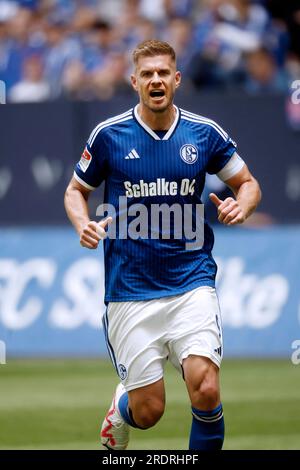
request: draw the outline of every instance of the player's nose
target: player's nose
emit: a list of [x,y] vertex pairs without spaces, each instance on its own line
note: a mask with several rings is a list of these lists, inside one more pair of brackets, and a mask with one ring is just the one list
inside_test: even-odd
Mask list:
[[153,76],[152,77],[152,83],[157,84],[155,83],[159,83],[161,82],[161,78],[158,73],[159,72],[154,72]]

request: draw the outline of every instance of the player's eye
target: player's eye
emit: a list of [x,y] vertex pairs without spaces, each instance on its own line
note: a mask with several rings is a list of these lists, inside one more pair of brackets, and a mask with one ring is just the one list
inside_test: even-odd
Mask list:
[[141,76],[144,78],[150,78],[152,74],[150,73],[152,72],[142,72]]

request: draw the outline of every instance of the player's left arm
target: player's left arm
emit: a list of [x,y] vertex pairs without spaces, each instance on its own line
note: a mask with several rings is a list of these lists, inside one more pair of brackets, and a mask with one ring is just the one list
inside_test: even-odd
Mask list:
[[213,193],[210,194],[210,199],[216,206],[218,210],[218,218],[219,222],[228,225],[241,224],[254,212],[261,199],[261,190],[257,181],[250,172],[246,164],[244,164],[241,170],[233,176],[226,180],[225,183],[232,191],[235,197],[229,197],[222,201]]

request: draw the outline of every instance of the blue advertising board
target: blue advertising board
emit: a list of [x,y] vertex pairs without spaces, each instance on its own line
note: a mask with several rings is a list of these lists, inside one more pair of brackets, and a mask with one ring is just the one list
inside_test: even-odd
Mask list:
[[[69,227],[2,229],[0,235],[0,340],[6,344],[7,357],[18,356],[96,356],[107,355],[101,320],[103,311],[104,279],[103,255],[101,246],[97,251],[86,250],[80,247],[76,233]],[[225,356],[263,357],[272,356],[290,357],[292,353],[292,343],[300,337],[300,227],[285,226],[262,229],[222,228],[215,229],[216,239],[214,254],[219,266],[217,284],[222,313],[224,334]]]

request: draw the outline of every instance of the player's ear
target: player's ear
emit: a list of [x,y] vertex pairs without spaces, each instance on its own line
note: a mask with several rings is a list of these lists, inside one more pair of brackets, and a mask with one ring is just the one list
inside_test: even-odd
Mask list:
[[135,75],[133,73],[131,76],[131,82],[132,86],[136,92],[137,90],[138,92],[137,88],[137,80]]
[[179,71],[177,71],[175,75],[175,85],[177,89],[180,85],[181,81],[181,72]]

